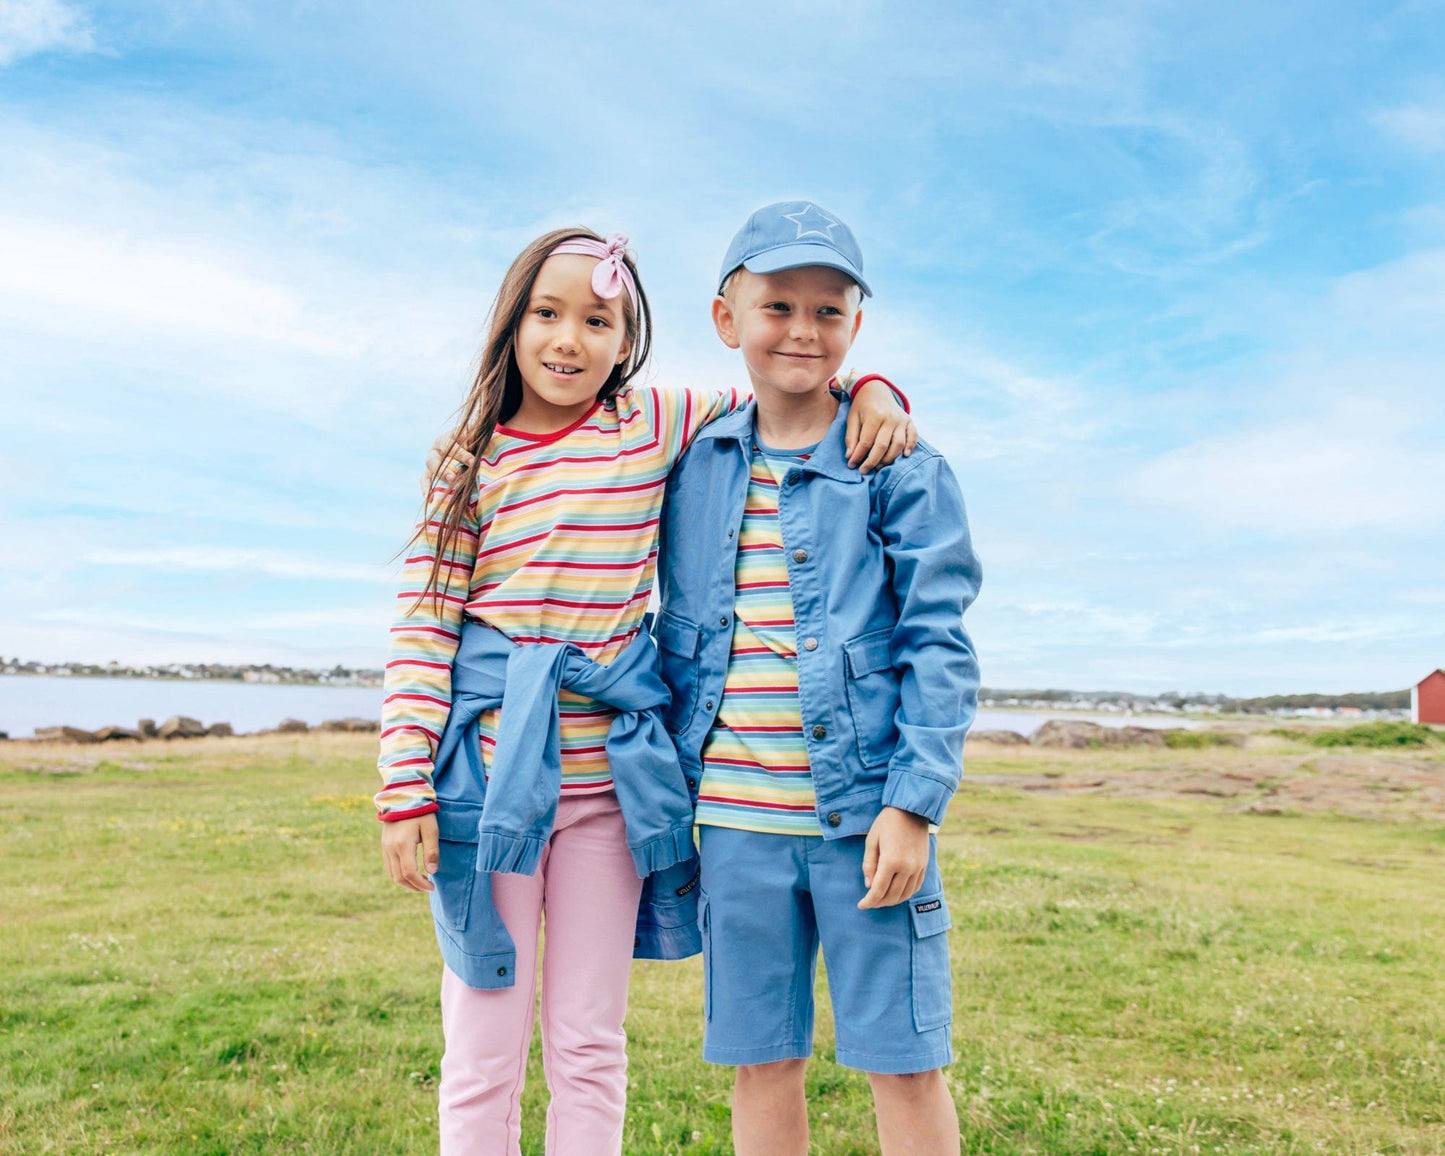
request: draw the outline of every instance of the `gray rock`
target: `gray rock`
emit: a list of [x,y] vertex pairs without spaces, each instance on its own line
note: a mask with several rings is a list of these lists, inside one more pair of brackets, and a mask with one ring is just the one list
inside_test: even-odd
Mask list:
[[93,732],[96,740],[101,742],[118,740],[141,741],[143,737],[139,731],[117,726],[108,726]]
[[150,738],[158,737],[158,730],[156,722],[152,719],[144,718],[138,721],[136,729],[145,737]]
[[206,727],[198,720],[183,716],[172,716],[158,727],[158,736],[165,739],[201,737],[206,734]]
[[229,737],[234,735],[234,731],[232,725],[228,722],[223,721],[214,723],[207,727],[206,732],[209,736],[224,737]]
[[970,732],[967,737],[969,741],[1013,746],[1029,744],[1029,739],[1020,733],[1010,730],[983,730],[975,732]]
[[1106,728],[1092,722],[1069,720],[1048,720],[1035,731],[1030,740],[1033,746],[1082,749],[1095,745],[1102,745],[1101,734]]
[[1157,729],[1134,726],[1110,727],[1082,720],[1055,720],[1046,721],[1034,734],[1031,741],[1037,746],[1076,749],[1095,747],[1127,747],[1132,746],[1163,747],[1167,745],[1163,732]]
[[1133,726],[1125,726],[1116,728],[1106,727],[1102,739],[1105,745],[1114,746],[1142,746],[1164,748],[1167,744],[1164,733],[1157,729]]
[[306,722],[292,718],[285,719],[275,728],[277,733],[307,733],[310,729]]
[[318,729],[327,732],[352,732],[359,733],[379,731],[379,722],[358,718],[349,718],[337,720],[328,720],[320,724]]
[[74,743],[94,743],[98,741],[94,733],[83,729],[65,726],[35,728],[34,738],[39,741]]

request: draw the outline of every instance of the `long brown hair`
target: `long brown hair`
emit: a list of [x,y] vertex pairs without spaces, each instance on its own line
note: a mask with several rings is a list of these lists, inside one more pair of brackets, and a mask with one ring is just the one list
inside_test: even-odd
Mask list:
[[[461,521],[474,494],[483,455],[498,424],[512,418],[522,402],[522,380],[514,354],[514,337],[525,313],[541,266],[556,246],[569,238],[582,237],[602,241],[602,236],[581,226],[553,230],[532,241],[516,258],[504,276],[488,315],[488,333],[472,385],[456,416],[448,447],[428,486],[428,496],[419,525],[407,546],[423,539],[430,528],[440,522],[430,574],[414,608],[430,595],[436,605],[451,589],[453,573],[449,564],[443,578],[443,561],[449,561],[461,532]],[[636,284],[640,309],[634,309],[627,293],[621,294],[625,330],[630,349],[628,356],[615,367],[597,394],[598,401],[612,396],[635,377],[650,356],[651,330],[650,308],[631,256],[624,257]],[[439,511],[431,511],[431,497],[451,459],[470,455],[469,464],[448,481],[448,496]]]

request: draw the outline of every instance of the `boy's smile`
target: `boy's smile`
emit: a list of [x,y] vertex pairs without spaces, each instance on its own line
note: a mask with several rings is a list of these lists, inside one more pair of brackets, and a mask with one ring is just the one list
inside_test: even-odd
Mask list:
[[540,268],[514,341],[514,354],[523,383],[523,400],[508,425],[532,433],[548,433],[563,429],[586,414],[616,365],[626,359],[629,349],[621,299],[601,300],[591,287],[591,276],[598,260],[582,254],[559,254],[549,257]]
[[755,274],[742,267],[733,274],[724,293],[713,301],[713,318],[721,340],[742,352],[756,393],[809,394],[824,389],[842,364],[861,322],[858,285],[842,271],[822,266],[807,266],[769,274]]

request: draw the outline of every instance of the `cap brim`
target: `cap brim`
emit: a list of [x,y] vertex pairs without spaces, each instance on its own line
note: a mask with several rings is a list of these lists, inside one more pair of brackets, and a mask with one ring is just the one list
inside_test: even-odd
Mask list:
[[858,284],[865,296],[872,296],[871,291],[858,270],[831,246],[802,243],[781,246],[749,258],[743,262],[743,267],[756,274],[768,274],[806,266],[823,266],[837,269],[847,275]]

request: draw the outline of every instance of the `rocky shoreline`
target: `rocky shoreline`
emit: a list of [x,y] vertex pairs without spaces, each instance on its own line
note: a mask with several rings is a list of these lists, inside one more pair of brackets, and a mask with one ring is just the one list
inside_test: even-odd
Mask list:
[[[67,744],[89,744],[109,742],[141,742],[149,740],[168,740],[208,737],[234,737],[240,735],[229,722],[221,721],[208,724],[187,716],[175,715],[158,724],[150,718],[139,719],[134,729],[114,724],[93,730],[62,725],[36,728],[32,737],[24,741]],[[287,718],[275,727],[249,733],[260,734],[303,734],[313,732],[341,733],[356,732],[376,732],[380,729],[378,721],[358,718],[327,720],[313,727],[302,720]],[[0,740],[8,740],[10,736],[0,731]]]

